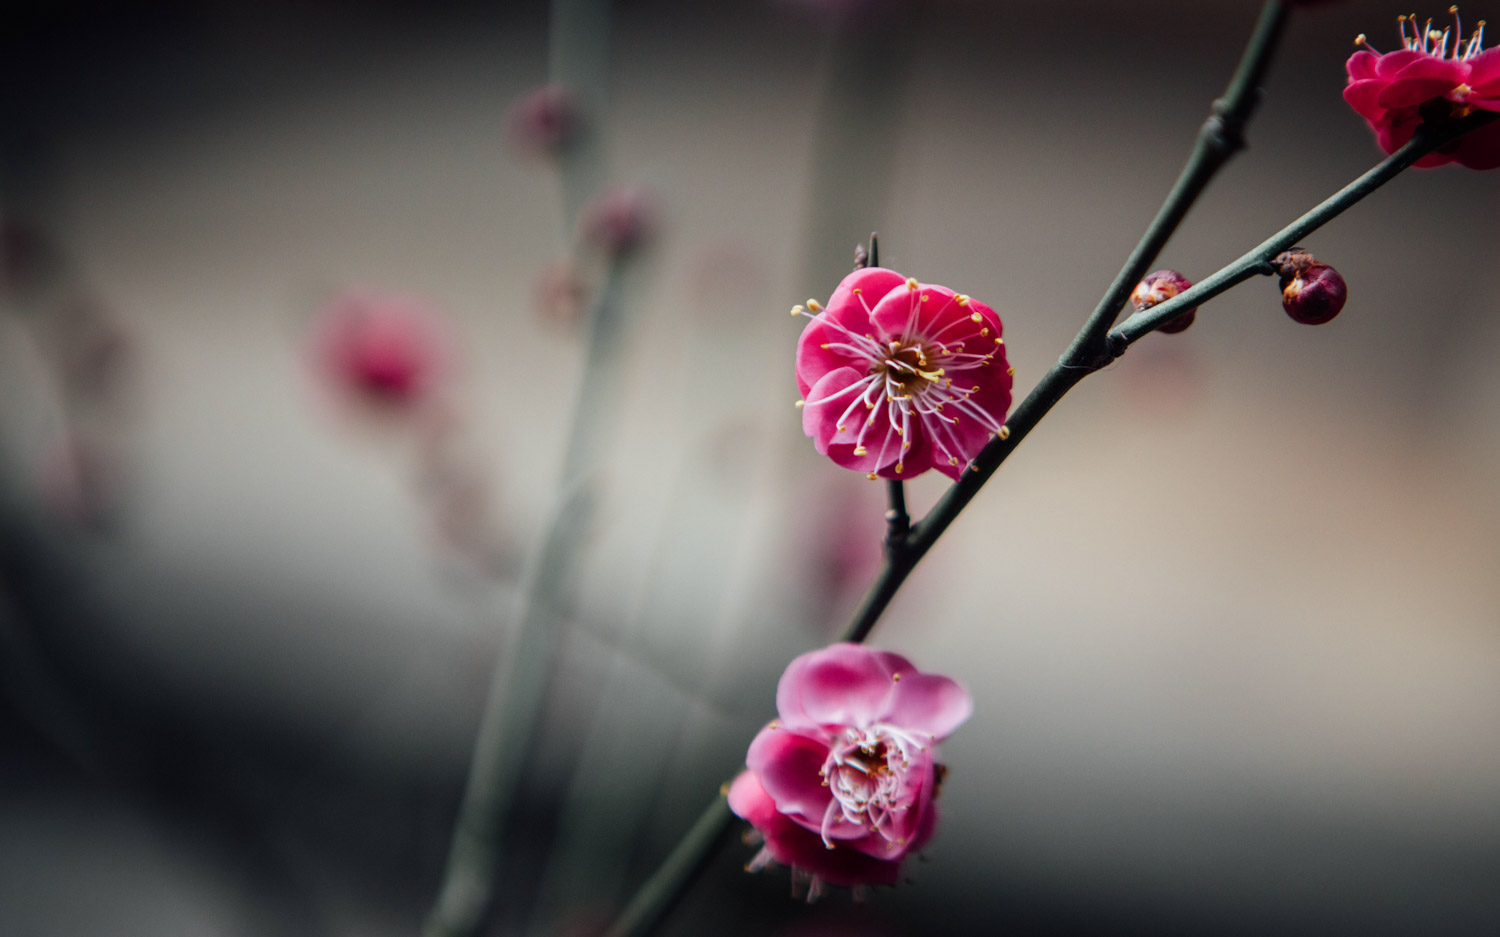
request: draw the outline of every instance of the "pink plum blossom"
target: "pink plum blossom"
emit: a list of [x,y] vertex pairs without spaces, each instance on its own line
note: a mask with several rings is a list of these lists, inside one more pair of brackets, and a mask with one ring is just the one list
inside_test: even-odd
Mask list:
[[792,311],[811,318],[799,341],[796,364],[805,433],[812,438],[818,451],[842,466],[868,473],[868,477],[903,478],[934,468],[956,479],[993,435],[1009,435],[1003,424],[1011,402],[1013,371],[1007,364],[1000,320],[989,306],[943,286],[920,283],[886,268],[867,267],[846,276],[824,308],[814,301]]
[[938,817],[934,800],[943,770],[936,760],[937,745],[968,718],[973,708],[967,690],[948,677],[920,672],[901,655],[848,642],[801,655],[791,662],[777,686],[778,717],[759,732],[747,751],[747,769],[733,782],[728,794],[730,808],[764,836],[764,847],[749,866],[753,871],[774,860],[812,878],[813,896],[821,883],[849,887],[897,882],[902,858],[931,838]]
[[438,312],[424,300],[410,296],[349,288],[340,292],[324,307],[314,333],[314,351],[319,365],[335,386],[366,403],[384,407],[413,405],[423,400],[437,383],[447,363],[445,335]]
[[[1408,143],[1422,122],[1460,119],[1475,110],[1500,111],[1500,49],[1482,49],[1483,23],[1467,38],[1463,38],[1456,8],[1452,8],[1455,20],[1453,26],[1435,30],[1431,20],[1419,24],[1415,16],[1399,16],[1403,49],[1384,54],[1374,51],[1362,34],[1356,42],[1366,47],[1353,54],[1345,64],[1349,80],[1343,94],[1350,106],[1370,124],[1382,149],[1389,154]],[[1431,167],[1453,162],[1475,169],[1500,168],[1500,121],[1471,132],[1416,161],[1417,167]]]

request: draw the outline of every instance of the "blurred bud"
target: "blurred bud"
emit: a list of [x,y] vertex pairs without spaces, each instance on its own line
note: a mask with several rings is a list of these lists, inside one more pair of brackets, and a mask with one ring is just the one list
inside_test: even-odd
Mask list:
[[[1130,300],[1136,312],[1143,311],[1174,297],[1190,288],[1193,284],[1181,274],[1173,270],[1165,269],[1150,273],[1140,281],[1131,293]],[[1180,333],[1193,324],[1196,316],[1196,306],[1186,310],[1159,327],[1157,331],[1169,334]]]
[[1343,309],[1347,296],[1346,282],[1334,268],[1316,260],[1311,254],[1299,248],[1294,248],[1276,256],[1271,263],[1280,276],[1284,308],[1289,317],[1302,324],[1317,325],[1330,321]]
[[560,154],[575,140],[582,125],[582,114],[574,96],[566,87],[553,84],[539,87],[523,95],[513,104],[507,119],[507,130],[510,141],[517,150],[531,156],[552,157]]
[[56,247],[39,229],[10,217],[0,216],[0,297],[11,299],[20,297],[37,289],[61,261]]
[[545,324],[567,330],[572,330],[578,325],[583,315],[589,291],[582,275],[572,261],[565,260],[549,265],[538,275],[533,288],[533,300],[536,311]]
[[654,197],[645,189],[639,186],[617,186],[602,191],[584,208],[580,231],[584,239],[614,257],[626,256],[644,246],[655,234],[658,222],[658,214]]
[[368,403],[383,406],[406,406],[420,401],[434,387],[446,364],[444,327],[435,308],[416,297],[378,293],[350,288],[339,293],[325,305],[314,334],[315,354],[322,369],[335,386]]

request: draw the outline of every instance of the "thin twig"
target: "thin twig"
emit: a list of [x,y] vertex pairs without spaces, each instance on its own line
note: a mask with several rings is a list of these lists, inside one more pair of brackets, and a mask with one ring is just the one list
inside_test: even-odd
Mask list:
[[1188,160],[1158,212],[1063,357],[1072,366],[1086,366],[1107,356],[1104,338],[1134,288],[1218,170],[1245,146],[1244,130],[1259,100],[1259,87],[1283,33],[1287,14],[1286,6],[1279,0],[1268,0],[1224,95],[1214,102],[1210,115],[1202,126]]

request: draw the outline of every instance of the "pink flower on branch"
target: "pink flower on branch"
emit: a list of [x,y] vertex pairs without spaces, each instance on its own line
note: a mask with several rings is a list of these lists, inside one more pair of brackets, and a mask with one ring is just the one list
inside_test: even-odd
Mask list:
[[989,306],[941,285],[922,284],[883,267],[857,269],[842,281],[825,308],[813,301],[792,311],[811,318],[799,341],[796,364],[805,433],[813,438],[817,450],[841,466],[866,472],[869,478],[905,478],[935,467],[955,480],[992,435],[1008,436],[1004,421],[1010,405],[1013,373],[1006,360],[1001,321]]
[[437,383],[447,364],[445,334],[437,311],[424,301],[415,297],[376,293],[352,288],[341,291],[324,308],[314,336],[315,353],[324,372],[336,387],[367,403],[382,406],[409,406],[426,398]]
[[774,860],[812,878],[813,896],[821,883],[849,887],[897,882],[902,858],[931,838],[937,818],[934,800],[943,769],[936,761],[936,746],[970,716],[973,706],[966,689],[948,677],[920,672],[901,655],[845,642],[799,656],[788,667],[777,686],[778,717],[758,733],[747,752],[747,770],[736,779],[729,792],[729,807],[764,836],[764,848],[750,864],[752,871]]
[[[1483,20],[1469,37],[1463,37],[1455,6],[1453,26],[1435,29],[1430,19],[1420,25],[1415,16],[1399,16],[1403,49],[1384,54],[1376,52],[1361,34],[1356,43],[1365,46],[1346,61],[1349,82],[1343,93],[1348,104],[1373,127],[1382,150],[1390,154],[1411,140],[1418,126],[1426,122],[1439,123],[1463,118],[1476,109],[1500,112],[1500,49],[1482,49]],[[1469,133],[1416,161],[1416,167],[1431,167],[1453,162],[1475,169],[1500,168],[1500,123],[1493,123]]]

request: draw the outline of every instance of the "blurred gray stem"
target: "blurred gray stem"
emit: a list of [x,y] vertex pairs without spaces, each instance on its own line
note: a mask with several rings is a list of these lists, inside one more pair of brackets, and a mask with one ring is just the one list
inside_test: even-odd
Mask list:
[[[512,652],[496,664],[491,680],[439,894],[424,927],[424,937],[476,937],[493,904],[508,819],[551,684],[561,638],[576,590],[598,493],[596,472],[619,368],[618,340],[621,327],[621,260],[611,256],[592,302],[581,381],[570,425],[559,496],[523,586]],[[609,0],[552,0],[549,77],[575,94],[584,110],[587,130],[562,157],[563,202],[567,219],[574,221],[602,178],[602,123],[608,102]]]

